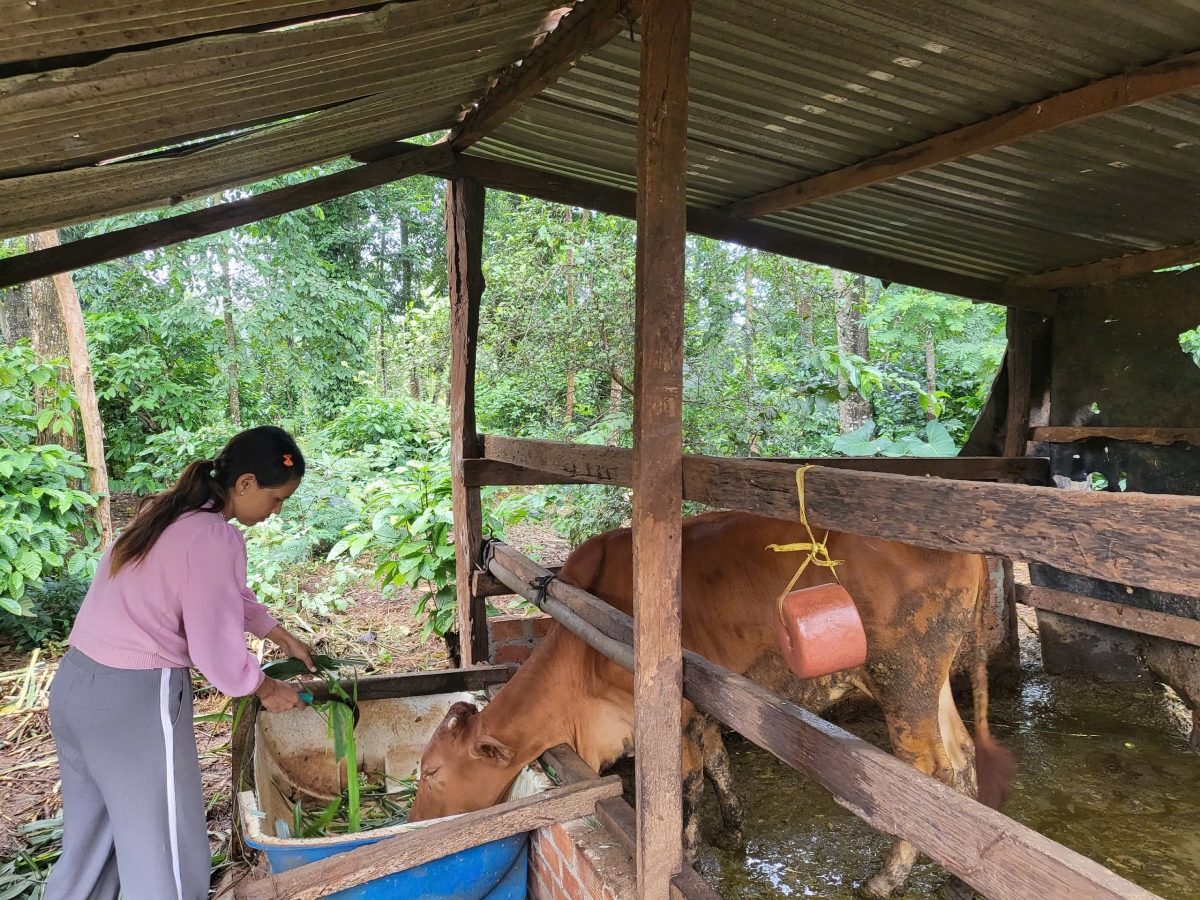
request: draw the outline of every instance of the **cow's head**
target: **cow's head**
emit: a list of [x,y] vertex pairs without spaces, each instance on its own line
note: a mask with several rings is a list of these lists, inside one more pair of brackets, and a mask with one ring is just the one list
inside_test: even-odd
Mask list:
[[422,754],[418,790],[409,814],[409,821],[418,821],[484,809],[502,801],[521,768],[514,749],[485,733],[475,707],[470,703],[459,702],[452,705]]

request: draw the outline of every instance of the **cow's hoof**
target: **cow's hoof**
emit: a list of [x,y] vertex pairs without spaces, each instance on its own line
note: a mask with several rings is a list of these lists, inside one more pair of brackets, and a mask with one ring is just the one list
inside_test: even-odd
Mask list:
[[862,890],[865,895],[873,900],[887,900],[897,894],[905,891],[906,883],[897,884],[894,879],[885,873],[881,872],[872,877],[864,886]]

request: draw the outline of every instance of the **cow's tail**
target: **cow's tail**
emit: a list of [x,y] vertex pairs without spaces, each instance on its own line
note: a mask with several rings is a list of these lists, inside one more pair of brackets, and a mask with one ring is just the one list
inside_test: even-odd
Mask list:
[[974,707],[974,736],[978,790],[977,799],[991,808],[998,809],[1008,796],[1016,776],[1015,760],[1010,752],[1002,747],[992,738],[988,721],[988,680],[987,653],[984,614],[990,593],[990,579],[985,558],[979,557],[983,572],[979,584],[974,614],[973,641],[974,649],[971,671],[972,690]]

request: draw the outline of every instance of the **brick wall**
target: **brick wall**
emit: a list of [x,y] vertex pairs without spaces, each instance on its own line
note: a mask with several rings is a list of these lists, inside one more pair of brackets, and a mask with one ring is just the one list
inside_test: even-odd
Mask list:
[[548,616],[539,613],[531,616],[521,615],[505,615],[495,616],[487,618],[489,643],[489,662],[496,664],[521,664],[528,658],[537,644],[547,632],[553,620]]
[[612,835],[588,818],[553,825],[538,830],[531,835],[528,894],[535,900],[636,900],[636,875],[634,862]]

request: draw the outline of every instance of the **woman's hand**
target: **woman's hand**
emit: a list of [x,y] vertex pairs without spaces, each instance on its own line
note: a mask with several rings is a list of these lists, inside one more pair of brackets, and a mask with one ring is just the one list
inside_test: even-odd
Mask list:
[[301,700],[298,689],[292,685],[269,677],[265,677],[254,693],[268,712],[276,713],[295,708],[303,708],[307,705]]
[[304,662],[310,672],[316,673],[317,670],[311,659],[311,650],[310,646],[301,641],[281,626],[277,625],[265,636],[278,646],[290,657],[298,659]]

